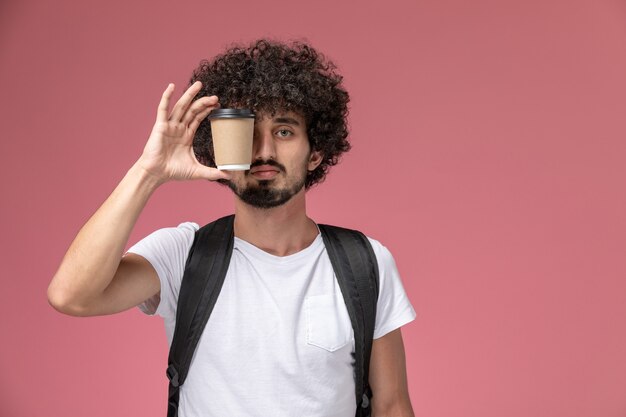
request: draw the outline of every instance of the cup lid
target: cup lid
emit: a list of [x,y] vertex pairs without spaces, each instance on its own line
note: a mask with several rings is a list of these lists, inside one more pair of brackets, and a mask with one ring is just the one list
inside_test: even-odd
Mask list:
[[223,108],[219,108],[211,111],[212,112],[208,115],[208,119],[229,118],[254,118],[255,114],[249,109],[243,109]]

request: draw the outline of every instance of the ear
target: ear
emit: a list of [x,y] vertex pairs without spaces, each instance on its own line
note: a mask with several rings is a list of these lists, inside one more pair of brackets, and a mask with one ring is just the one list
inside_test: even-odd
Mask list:
[[322,162],[323,156],[321,152],[319,151],[312,151],[310,154],[309,158],[308,167],[308,171],[312,171],[316,169],[320,164]]

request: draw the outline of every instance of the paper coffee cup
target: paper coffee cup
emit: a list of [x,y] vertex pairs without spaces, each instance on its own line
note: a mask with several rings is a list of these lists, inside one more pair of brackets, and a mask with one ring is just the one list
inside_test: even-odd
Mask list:
[[211,124],[211,128],[215,161],[218,169],[223,170],[249,170],[251,161],[255,114],[249,109],[216,109],[211,111],[208,117]]

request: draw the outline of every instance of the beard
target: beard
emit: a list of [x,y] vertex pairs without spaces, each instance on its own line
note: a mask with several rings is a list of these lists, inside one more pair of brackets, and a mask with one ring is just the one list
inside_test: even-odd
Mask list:
[[[304,174],[297,178],[287,177],[288,183],[285,187],[281,188],[272,187],[274,180],[258,180],[256,184],[245,184],[241,188],[231,180],[226,182],[229,188],[244,202],[256,208],[265,209],[273,208],[284,204],[304,188],[306,177],[306,167]],[[258,161],[251,165],[251,168],[257,165],[271,165],[279,168],[281,173],[285,173],[285,167],[272,160],[271,159],[270,161]],[[250,175],[247,170],[245,176]]]

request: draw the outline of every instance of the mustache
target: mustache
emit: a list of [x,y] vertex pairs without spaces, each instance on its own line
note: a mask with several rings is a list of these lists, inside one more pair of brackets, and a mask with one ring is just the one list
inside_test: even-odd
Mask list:
[[275,167],[279,169],[280,171],[285,172],[286,168],[281,164],[275,161],[270,159],[271,160],[257,160],[253,162],[250,166],[250,170],[251,169],[258,166],[267,165]]

